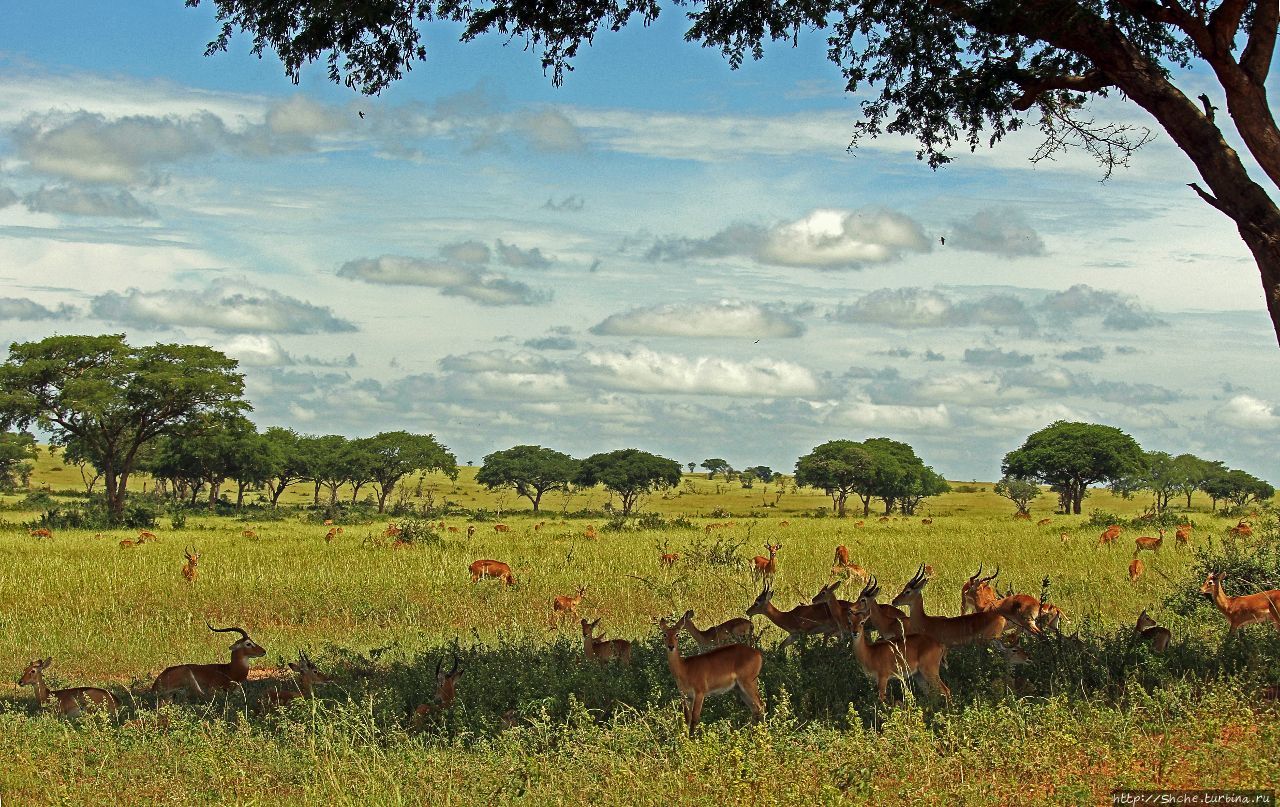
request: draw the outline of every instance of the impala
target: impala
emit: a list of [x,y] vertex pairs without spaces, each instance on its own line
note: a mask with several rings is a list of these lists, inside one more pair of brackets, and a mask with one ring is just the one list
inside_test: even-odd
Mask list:
[[903,639],[906,634],[907,614],[894,606],[876,602],[880,591],[877,578],[872,576],[864,587],[855,604],[856,610],[867,615],[867,619],[883,638],[897,641]]
[[693,622],[694,610],[688,610],[676,624],[677,628],[684,627],[702,650],[730,643],[749,643],[753,634],[753,622],[745,617],[736,617],[719,624],[708,627],[705,631],[698,629]]
[[1052,523],[1052,518],[1043,518],[1037,522],[1037,526],[1046,526]]
[[593,636],[594,632],[600,621],[600,617],[589,623],[584,617],[580,622],[583,637],[584,649],[584,656],[589,660],[593,660],[603,664],[615,659],[626,665],[630,664],[632,647],[629,641],[621,639],[609,640]]
[[585,596],[585,586],[580,585],[577,590],[577,594],[573,596],[563,595],[554,596],[552,603],[553,616],[558,617],[561,621],[569,614],[576,614],[576,609],[581,603]]
[[837,545],[835,548],[835,552],[833,565],[839,567],[846,567],[850,565],[849,553],[845,545]]
[[432,716],[452,709],[456,698],[456,685],[464,671],[460,666],[460,662],[456,654],[453,654],[451,669],[446,673],[441,671],[443,659],[438,661],[435,673],[437,688],[432,702],[421,704],[415,708],[412,724],[414,728],[420,729],[425,720]]
[[472,583],[490,577],[502,580],[508,586],[516,586],[516,581],[512,571],[508,564],[495,560],[485,559],[475,561],[468,566]]
[[1229,529],[1229,534],[1235,537],[1252,537],[1252,527],[1250,523],[1244,520],[1240,520],[1236,526]]
[[699,721],[704,699],[708,696],[736,690],[745,705],[751,710],[753,722],[762,719],[764,708],[757,682],[763,662],[763,655],[758,649],[740,644],[733,644],[711,650],[702,654],[686,658],[679,655],[678,632],[683,619],[670,626],[664,619],[659,621],[667,650],[669,668],[683,697],[683,707],[690,737]]
[[1280,590],[1272,590],[1234,597],[1228,597],[1223,590],[1222,583],[1226,576],[1225,572],[1210,572],[1201,588],[1200,593],[1215,604],[1229,623],[1228,636],[1240,628],[1252,624],[1269,620],[1273,622],[1280,628],[1280,615],[1274,610],[1273,599],[1280,604]]
[[[929,616],[924,609],[922,592],[929,579],[923,565],[892,602],[893,606],[907,606],[909,614],[907,628],[912,633],[923,633],[947,646],[997,638],[1004,631],[1007,621],[1033,634],[1041,633],[1034,621],[1038,615],[1038,600],[1025,595],[1004,598],[986,610],[955,617]],[[1024,602],[1024,596],[1031,604]]]
[[782,548],[781,544],[776,545],[766,542],[765,548],[768,553],[768,558],[761,556],[755,556],[752,561],[753,565],[753,577],[758,580],[767,580],[772,578],[776,572],[776,554]]
[[933,524],[933,518],[922,518],[921,521],[922,525],[928,526]]
[[189,582],[195,582],[197,575],[197,565],[199,558],[199,553],[194,547],[189,550],[184,550],[185,562],[181,569],[182,576]]
[[[801,604],[789,611],[784,612],[777,609],[772,603],[773,591],[770,583],[766,581],[763,589],[755,601],[746,611],[747,616],[762,615],[789,634],[779,647],[784,648],[803,636],[814,634],[830,635],[838,632],[839,628],[831,617],[829,610],[825,605]],[[837,581],[832,587],[839,585]]]
[[1099,544],[1113,544],[1122,532],[1120,525],[1112,524],[1099,535]]
[[238,627],[216,628],[206,623],[209,630],[215,632],[236,632],[242,637],[230,645],[231,659],[229,663],[189,664],[176,665],[165,669],[157,677],[150,690],[161,702],[174,692],[181,690],[192,690],[202,698],[208,693],[243,685],[247,679],[250,659],[265,656],[265,649],[252,640],[244,630]]
[[1187,545],[1190,541],[1192,529],[1192,524],[1183,524],[1177,526],[1175,533],[1175,538],[1178,546],[1182,546]]
[[1165,529],[1159,529],[1159,537],[1142,536],[1135,539],[1136,550],[1140,551],[1144,550],[1155,551],[1159,550],[1163,542]]
[[1135,554],[1129,566],[1129,578],[1131,582],[1135,581],[1145,572],[1145,566],[1135,551]]
[[961,615],[965,614],[985,610],[997,602],[999,598],[990,582],[999,576],[1000,570],[999,565],[991,575],[982,578],[983,567],[980,563],[979,569],[962,585],[961,594]]
[[508,533],[511,529],[509,525],[499,523],[494,525],[494,531],[498,533]]
[[[940,692],[946,700],[950,701],[950,688],[940,679],[939,666],[946,652],[946,646],[926,634],[911,634],[900,640],[882,640],[872,643],[865,626],[870,614],[854,612],[852,623],[855,654],[860,665],[869,676],[876,680],[879,700],[886,703],[887,683],[892,676],[904,680],[909,676],[918,674],[933,688]],[[858,601],[872,594],[875,584],[869,581]]]
[[40,538],[52,538],[53,536],[52,532],[46,528],[39,528],[30,531],[30,536]]
[[313,689],[316,684],[330,683],[334,680],[320,671],[304,652],[300,650],[298,663],[288,663],[289,668],[297,675],[296,681],[277,683],[265,691],[258,702],[258,711],[265,711],[280,708],[296,698],[313,698]]
[[664,568],[672,568],[678,560],[680,556],[678,553],[662,553],[659,560],[660,566]]
[[78,687],[50,690],[43,678],[43,671],[52,663],[52,657],[31,661],[24,670],[18,682],[19,687],[29,685],[33,687],[38,705],[42,706],[51,699],[56,701],[56,708],[60,715],[75,719],[87,708],[102,708],[115,715],[118,709],[118,704],[114,696],[107,690],[96,687]]
[[1166,628],[1157,624],[1144,610],[1140,614],[1134,630],[1139,637],[1148,644],[1154,653],[1163,654],[1171,640],[1171,632]]

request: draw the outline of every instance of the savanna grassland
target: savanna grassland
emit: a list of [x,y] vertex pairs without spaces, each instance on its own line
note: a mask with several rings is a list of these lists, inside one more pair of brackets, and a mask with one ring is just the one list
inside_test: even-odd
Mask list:
[[[180,528],[162,515],[155,542],[121,548],[138,530],[56,530],[51,538],[34,538],[23,524],[39,517],[11,495],[0,535],[0,666],[10,671],[0,684],[0,795],[5,803],[708,804],[960,804],[1102,803],[1114,787],[1273,787],[1280,776],[1280,723],[1274,707],[1280,640],[1270,626],[1251,626],[1228,640],[1222,616],[1195,595],[1209,557],[1252,550],[1224,536],[1235,520],[1212,516],[1199,498],[1184,518],[1196,525],[1191,546],[1142,554],[1147,571],[1132,583],[1127,574],[1135,537],[1155,530],[1128,526],[1114,548],[1101,548],[1087,517],[1052,516],[1047,495],[1031,511],[1048,525],[1010,519],[1013,507],[979,482],[925,503],[915,518],[817,517],[830,501],[815,491],[694,479],[643,504],[647,516],[609,530],[604,493],[549,494],[536,519],[521,498],[484,492],[465,468],[457,482],[433,475],[405,487],[402,508],[436,507],[430,520],[362,515],[308,511],[310,485],[292,487],[277,514],[251,507],[241,516],[190,515]],[[878,575],[887,601],[923,562],[936,569],[924,597],[931,613],[959,614],[959,586],[982,562],[1019,591],[1039,595],[1043,577],[1077,639],[1052,637],[1026,645],[1031,661],[1013,672],[988,648],[953,648],[942,674],[956,696],[950,706],[916,691],[886,709],[845,645],[810,641],[779,652],[780,631],[755,618],[765,656],[761,680],[768,718],[754,727],[734,697],[709,699],[699,736],[688,740],[654,619],[696,609],[698,625],[741,615],[759,591],[746,566],[767,540],[780,542],[775,602],[785,610],[830,581],[833,546],[846,544],[852,560]],[[205,629],[205,624],[241,626],[266,648],[244,693],[155,710],[147,689],[160,669],[179,662],[226,661],[228,638]],[[30,690],[13,684],[27,660],[51,655],[54,686],[106,685],[124,704],[119,722],[98,713],[73,722],[37,712]],[[301,649],[338,680],[280,714],[257,715],[245,706]],[[577,620],[552,621],[550,599],[587,586],[579,611],[609,635],[636,641],[630,667],[585,663]],[[436,668],[457,656],[464,670],[453,711],[414,728],[408,716],[435,693]],[[1173,644],[1162,657],[1132,639],[1131,625],[1144,607],[1173,631]],[[470,584],[466,566],[479,557],[509,562],[519,585]],[[34,484],[71,491],[80,479],[42,457]],[[1085,505],[1132,519],[1145,504],[1094,492]],[[1255,518],[1255,543],[1275,542],[1275,519],[1264,511]],[[414,541],[399,546],[383,533],[389,523],[414,527]],[[189,546],[201,554],[194,584],[179,573]],[[670,570],[656,562],[664,550],[682,555]]]

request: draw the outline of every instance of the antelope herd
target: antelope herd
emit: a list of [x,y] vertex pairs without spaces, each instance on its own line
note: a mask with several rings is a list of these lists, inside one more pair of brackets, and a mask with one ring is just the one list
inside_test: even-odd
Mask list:
[[[973,643],[994,648],[1010,666],[1029,662],[1030,656],[1017,642],[1019,636],[1061,635],[1062,610],[1046,600],[1049,582],[1046,577],[1040,597],[995,589],[1000,567],[985,576],[982,565],[960,585],[960,615],[946,616],[926,612],[923,593],[933,578],[933,567],[923,563],[888,603],[881,603],[878,577],[852,561],[846,545],[835,546],[832,574],[836,579],[822,586],[812,600],[782,611],[774,602],[780,543],[765,541],[766,556],[754,556],[748,567],[761,590],[742,615],[699,629],[692,608],[674,621],[656,618],[670,671],[681,694],[687,729],[692,734],[699,721],[705,697],[735,691],[755,721],[764,715],[758,680],[764,663],[752,617],[760,616],[785,633],[779,652],[806,636],[831,637],[849,644],[853,661],[873,680],[879,701],[886,702],[889,679],[915,679],[950,703],[951,690],[940,675],[949,648]],[[267,651],[238,626],[219,628],[205,623],[211,632],[237,634],[226,663],[184,663],[165,668],[148,690],[160,706],[179,693],[203,699],[244,686],[249,677],[250,659],[265,657]],[[1280,589],[1230,597],[1224,590],[1225,571],[1210,572],[1198,592],[1216,606],[1227,622],[1229,635],[1248,625],[1269,621],[1280,629]],[[574,593],[551,598],[551,629],[568,617],[579,617],[585,661],[604,665],[632,663],[633,642],[596,634],[602,621],[578,616],[588,588],[582,583]],[[42,675],[53,659],[31,660],[17,683],[33,687],[38,705],[52,702],[59,714],[73,718],[92,708],[116,714],[120,704],[110,691],[97,687],[48,688]],[[268,686],[257,699],[256,710],[261,713],[280,708],[297,699],[313,698],[317,685],[333,682],[300,650],[297,662],[288,664],[296,679]],[[453,709],[463,668],[455,652],[449,671],[437,662],[433,699],[414,708],[409,727],[421,731],[430,719]],[[1134,641],[1146,644],[1153,653],[1164,654],[1173,639],[1169,629],[1158,624],[1143,610],[1133,629]],[[510,564],[481,558],[468,565],[471,583],[494,578],[509,587],[517,584]],[[1158,537],[1138,536],[1128,576],[1134,582],[1145,572],[1140,552],[1160,550],[1165,530]],[[195,583],[200,553],[184,548],[183,579]],[[854,601],[839,599],[840,586],[856,575],[863,582]],[[680,653],[678,635],[683,629],[701,651],[687,657]],[[1113,545],[1123,532],[1119,525],[1110,525],[1099,537],[1100,545]],[[1193,525],[1181,524],[1174,534],[1179,547],[1189,543]],[[681,556],[661,546],[660,567],[672,568]],[[143,531],[137,538],[120,541],[122,547],[157,541],[155,534]],[[1252,525],[1242,520],[1230,532],[1247,536]],[[503,725],[515,724],[512,710],[503,715]],[[324,537],[330,542],[342,529],[335,527]],[[497,524],[496,532],[509,531],[507,525]]]

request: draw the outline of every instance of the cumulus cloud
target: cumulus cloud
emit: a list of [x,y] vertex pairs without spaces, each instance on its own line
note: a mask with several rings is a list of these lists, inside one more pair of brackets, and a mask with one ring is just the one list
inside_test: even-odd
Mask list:
[[72,186],[41,187],[25,196],[22,201],[32,212],[55,213],[75,215],[139,219],[155,218],[157,214],[153,208],[142,203],[127,190],[110,191]]
[[968,218],[954,223],[953,233],[948,236],[946,246],[964,250],[981,252],[1007,257],[1039,256],[1045,254],[1045,244],[1020,210],[1006,209],[979,211]]
[[26,298],[18,298],[0,297],[0,321],[18,320],[25,321],[52,319],[66,319],[77,313],[76,308],[62,303],[53,310],[34,301]]
[[124,293],[109,292],[91,299],[90,310],[93,316],[106,321],[153,328],[184,327],[202,327],[221,332],[267,334],[285,333],[300,334],[346,332],[357,330],[353,324],[336,316],[330,308],[313,305],[271,290],[255,289],[240,292],[211,286],[204,291],[166,290],[150,292],[131,289]]
[[445,356],[438,364],[444,371],[463,373],[489,372],[544,373],[556,370],[556,365],[547,359],[529,353],[513,353],[501,350],[491,350]]
[[[416,286],[439,289],[443,295],[463,297],[483,305],[496,306],[543,304],[551,298],[549,294],[476,265],[392,255],[383,255],[376,258],[357,259],[344,263],[337,272],[338,276],[377,285]],[[473,258],[479,254],[475,247],[488,248],[471,241],[468,250]]]
[[507,244],[500,239],[496,243],[495,248],[499,258],[505,265],[517,268],[526,268],[543,269],[549,267],[552,262],[544,256],[540,249],[536,247],[527,250],[511,244]]
[[552,336],[530,339],[523,342],[523,346],[537,350],[555,350],[564,351],[576,349],[578,345],[575,339],[565,336]]
[[610,316],[590,329],[593,334],[616,336],[674,336],[691,338],[710,337],[771,338],[793,338],[804,334],[804,325],[788,314],[761,305],[729,300],[722,300],[715,303],[686,303],[637,308]]
[[296,363],[294,359],[281,345],[276,339],[270,336],[258,334],[241,334],[217,345],[222,352],[237,359],[242,365],[255,367],[288,366]]
[[701,258],[748,257],[759,263],[780,266],[825,269],[848,269],[898,260],[907,252],[927,252],[931,247],[919,223],[904,214],[879,208],[866,208],[858,210],[818,209],[797,220],[780,222],[770,227],[747,224],[734,225],[705,239],[674,238],[660,239],[645,253],[648,260],[675,261]]
[[1276,413],[1277,407],[1250,394],[1240,394],[1234,396],[1213,414],[1215,419],[1230,426],[1246,430],[1274,430],[1280,428],[1280,413]]
[[809,370],[793,363],[770,359],[759,359],[743,362],[715,357],[688,357],[639,348],[627,351],[590,351],[582,355],[579,372],[594,383],[607,388],[647,393],[696,394],[767,398],[783,396],[811,395],[819,391],[819,384]]
[[1077,284],[1064,291],[1048,294],[1038,307],[1052,322],[1069,323],[1084,319],[1100,319],[1103,327],[1110,330],[1131,331],[1157,327],[1166,323],[1132,300],[1117,293],[1093,288],[1085,284]]
[[465,241],[446,245],[440,248],[440,253],[446,260],[479,265],[487,264],[491,257],[491,252],[488,246],[476,241]]
[[4,186],[0,186],[0,209],[13,205],[18,201],[19,197],[12,189]]
[[971,301],[954,301],[939,291],[909,287],[894,289],[878,289],[867,294],[850,304],[841,304],[829,318],[848,323],[879,325],[903,329],[978,326],[1015,328],[1022,334],[1034,333],[1038,328],[1033,312],[1022,300],[1007,294],[989,294]]
[[534,111],[524,112],[516,116],[512,123],[513,129],[523,132],[531,146],[537,150],[550,153],[568,153],[586,151],[586,142],[581,132],[565,114],[558,109],[548,108]]
[[1020,367],[1030,365],[1033,361],[1033,357],[1027,354],[995,348],[971,348],[964,351],[964,361],[969,364],[990,367]]
[[914,430],[943,428],[951,425],[951,415],[945,403],[932,406],[918,406],[874,403],[865,399],[857,399],[842,403],[830,413],[829,420],[834,423],[860,427],[893,430]]

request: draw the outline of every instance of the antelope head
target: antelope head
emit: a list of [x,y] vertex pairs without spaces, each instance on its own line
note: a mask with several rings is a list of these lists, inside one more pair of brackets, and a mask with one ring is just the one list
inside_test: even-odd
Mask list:
[[216,628],[206,622],[208,629],[214,632],[235,632],[242,636],[229,647],[232,652],[243,651],[247,657],[252,658],[266,656],[266,650],[256,643],[243,629],[238,627]]
[[42,660],[38,659],[31,661],[24,670],[18,682],[19,686],[35,685],[41,677],[43,670],[51,664],[52,656]]

